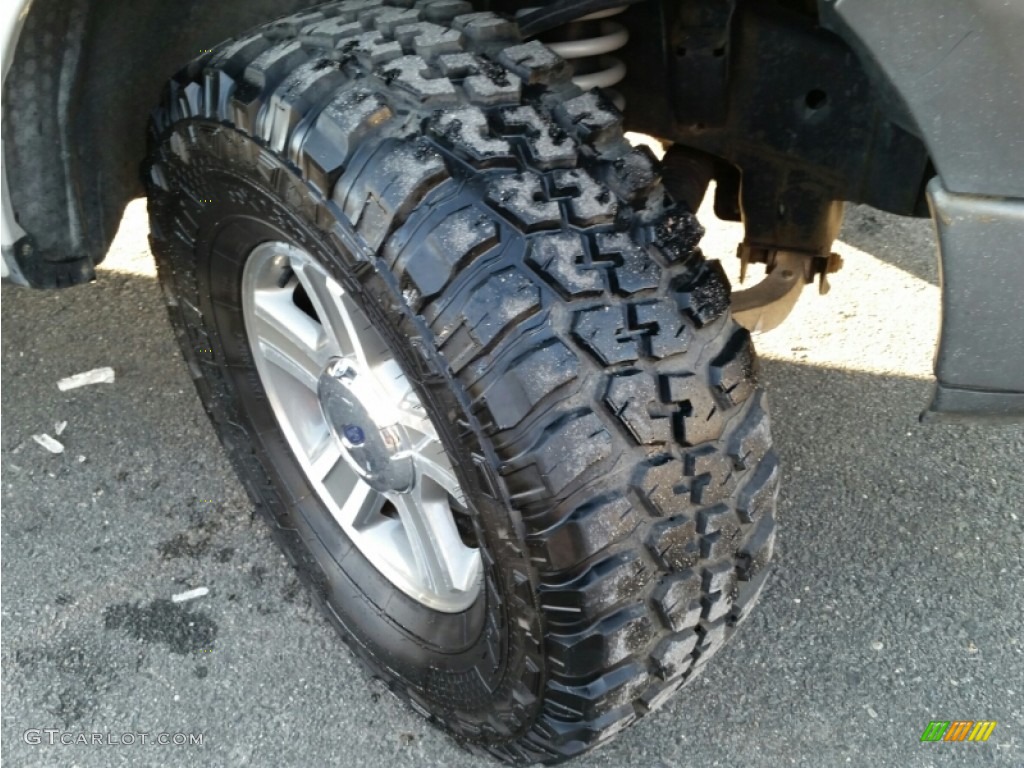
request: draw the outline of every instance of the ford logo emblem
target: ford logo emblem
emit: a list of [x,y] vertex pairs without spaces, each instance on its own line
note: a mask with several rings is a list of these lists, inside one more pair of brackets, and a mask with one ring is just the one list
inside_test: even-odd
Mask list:
[[343,425],[342,433],[346,441],[354,446],[362,445],[365,441],[365,434],[362,428],[356,425]]

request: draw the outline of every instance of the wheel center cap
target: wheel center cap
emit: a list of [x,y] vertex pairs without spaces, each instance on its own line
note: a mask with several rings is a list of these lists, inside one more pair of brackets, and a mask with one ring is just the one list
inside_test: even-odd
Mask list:
[[401,432],[394,426],[380,426],[371,414],[371,407],[378,397],[373,379],[347,358],[333,358],[318,379],[318,397],[321,410],[332,434],[341,446],[344,458],[357,474],[378,492],[406,492],[412,487],[415,475],[411,456],[404,452]]

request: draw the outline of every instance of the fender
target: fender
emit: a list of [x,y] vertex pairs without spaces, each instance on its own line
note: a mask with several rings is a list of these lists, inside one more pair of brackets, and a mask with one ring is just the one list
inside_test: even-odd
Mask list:
[[938,237],[942,299],[941,333],[935,359],[936,392],[925,418],[981,418],[1003,420],[1024,419],[1024,45],[1024,8],[1020,3],[986,0],[819,0],[822,25],[840,35],[855,50],[896,118],[923,140],[939,176],[929,183],[928,198]]

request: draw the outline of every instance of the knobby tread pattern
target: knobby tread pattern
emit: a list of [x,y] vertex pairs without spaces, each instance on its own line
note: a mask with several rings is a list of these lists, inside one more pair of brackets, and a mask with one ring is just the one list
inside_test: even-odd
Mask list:
[[[470,746],[511,762],[557,762],[605,741],[637,718],[661,706],[723,644],[763,590],[774,543],[774,508],[779,472],[750,336],[729,318],[729,286],[718,264],[705,262],[696,246],[702,232],[693,217],[664,194],[654,157],[624,141],[622,115],[597,91],[582,93],[571,83],[567,64],[537,41],[521,41],[514,23],[458,0],[343,0],[285,18],[221,46],[192,63],[172,81],[152,123],[154,152],[146,174],[151,196],[204,189],[199,172],[184,184],[171,178],[164,159],[189,153],[179,127],[203,124],[226,127],[252,138],[252,159],[289,205],[304,209],[338,247],[351,243],[339,231],[354,232],[373,266],[394,276],[408,312],[419,318],[462,394],[511,504],[507,536],[529,559],[494,598],[538,624],[539,660],[524,654],[512,711],[465,713],[391,677],[370,659],[370,667],[416,708]],[[158,257],[180,233],[157,216],[152,240]],[[285,550],[314,580],[316,568],[293,535]],[[197,347],[196,326],[179,321],[183,346]],[[172,287],[168,299],[183,318],[189,313]],[[271,489],[249,487],[256,499]]]

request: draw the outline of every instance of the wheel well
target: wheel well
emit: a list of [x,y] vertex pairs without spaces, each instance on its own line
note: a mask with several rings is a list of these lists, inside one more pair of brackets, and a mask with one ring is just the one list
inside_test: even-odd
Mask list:
[[[635,34],[625,52],[629,71],[622,90],[631,95],[626,117],[629,127],[718,158],[720,175],[738,174],[755,180],[762,191],[774,183],[784,187],[796,178],[802,185],[815,187],[821,199],[860,202],[902,215],[928,215],[923,188],[934,171],[917,130],[876,75],[842,37],[820,26],[815,3],[804,0],[679,0],[661,3],[640,3],[630,8],[624,22],[633,30],[664,30],[662,35]],[[754,202],[719,200],[718,210],[735,218]],[[738,193],[739,178],[720,186]],[[773,217],[778,207],[774,199],[764,205]]]
[[924,187],[935,172],[925,146],[914,127],[895,107],[890,93],[843,38],[820,25],[815,4],[801,0],[666,0],[632,5],[623,18],[631,30],[663,30],[661,35],[636,35],[625,50],[628,71],[622,90],[630,96],[626,112],[628,128],[655,136],[673,145],[666,156],[666,187],[671,191],[674,186],[672,169],[708,164],[716,181],[715,210],[719,218],[744,222],[745,236],[738,253],[743,263],[762,263],[773,270],[778,252],[796,253],[806,260],[805,281],[821,280],[821,290],[827,290],[827,275],[841,264],[830,251],[842,220],[843,201],[864,203],[902,215],[928,215]]
[[29,284],[39,287],[56,287],[90,280],[112,239],[126,203],[141,192],[137,168],[145,153],[146,121],[164,83],[181,66],[207,48],[246,29],[309,4],[307,0],[177,0],[171,4],[162,0],[33,0],[4,83],[3,135],[4,165],[16,220],[30,235],[16,245],[15,255]]
[[[812,0],[668,0],[636,3],[621,17],[633,35],[625,54],[628,74],[622,90],[628,94],[627,125],[716,158],[720,215],[738,220],[742,208],[759,241],[806,239],[817,232],[823,200],[857,200],[900,213],[924,212],[922,185],[932,170],[921,141],[888,117],[878,91],[852,51],[837,36],[818,27]],[[13,210],[20,226],[30,234],[13,249],[28,283],[45,288],[91,280],[114,234],[126,202],[141,192],[137,167],[145,152],[145,122],[165,80],[202,51],[253,26],[307,5],[309,0],[223,0],[219,2],[144,0],[34,0],[19,39],[4,88],[4,162]],[[805,232],[779,232],[779,210],[807,209]],[[510,0],[494,0],[476,5],[512,12]],[[822,71],[826,85],[804,83],[808,71]]]

